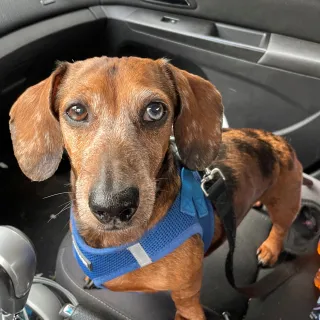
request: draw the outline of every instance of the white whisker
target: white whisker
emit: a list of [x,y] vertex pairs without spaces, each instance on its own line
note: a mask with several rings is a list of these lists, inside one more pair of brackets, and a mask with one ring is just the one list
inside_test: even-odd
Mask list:
[[71,208],[70,204],[68,204],[63,208],[56,214],[52,214],[50,217],[50,219],[46,222],[48,223],[52,220],[57,218],[61,213],[70,208]]
[[45,197],[42,199],[45,199],[60,195],[65,194],[69,194],[72,192],[61,192],[59,193],[53,194]]

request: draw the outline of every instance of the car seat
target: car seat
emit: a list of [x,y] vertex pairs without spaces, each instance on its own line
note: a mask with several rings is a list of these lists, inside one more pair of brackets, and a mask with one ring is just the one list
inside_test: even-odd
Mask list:
[[[229,284],[225,276],[224,268],[225,260],[228,250],[228,243],[226,242],[209,256],[205,259],[201,297],[201,301],[206,311],[208,320],[229,319],[265,320],[276,319],[288,320],[297,319],[307,319],[318,298],[319,293],[312,282],[320,264],[320,259],[315,250],[317,238],[308,243],[309,250],[315,254],[308,256],[308,261],[305,266],[291,278],[279,287],[265,299],[249,299],[235,291]],[[64,239],[59,250],[56,267],[56,278],[58,282],[73,293],[81,303],[94,311],[97,311],[107,319],[144,320],[173,320],[175,313],[175,308],[168,292],[162,292],[153,294],[141,293],[134,293],[112,292],[106,289],[94,289],[84,290],[84,275],[73,256],[71,236],[69,232]],[[267,237],[271,227],[271,222],[265,213],[252,209],[245,218],[237,230],[236,248],[234,264],[236,281],[238,285],[250,284],[272,270],[258,267],[256,256],[256,251],[259,246]],[[226,312],[231,316],[222,317],[218,316]],[[285,253],[283,261],[292,256]]]

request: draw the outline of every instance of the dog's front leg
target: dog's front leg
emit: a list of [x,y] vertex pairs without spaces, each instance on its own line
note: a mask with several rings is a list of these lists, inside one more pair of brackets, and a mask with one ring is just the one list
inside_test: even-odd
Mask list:
[[190,282],[177,290],[172,291],[172,298],[175,304],[177,310],[175,320],[205,320],[204,312],[200,302],[200,292],[202,281],[202,269],[195,272]]

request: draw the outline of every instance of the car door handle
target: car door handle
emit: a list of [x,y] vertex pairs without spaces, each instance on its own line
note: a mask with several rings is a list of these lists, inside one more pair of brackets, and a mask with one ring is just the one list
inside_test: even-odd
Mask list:
[[254,62],[258,62],[266,51],[269,39],[269,34],[267,33],[215,22],[172,14],[167,14],[157,11],[153,11],[145,9],[137,9],[125,18],[130,28],[138,32],[168,39],[175,42],[180,42],[189,45],[195,46],[202,49]]
[[197,7],[196,4],[195,0],[144,0],[142,1],[152,3],[154,4],[167,6],[174,7],[182,7],[186,9],[194,9]]

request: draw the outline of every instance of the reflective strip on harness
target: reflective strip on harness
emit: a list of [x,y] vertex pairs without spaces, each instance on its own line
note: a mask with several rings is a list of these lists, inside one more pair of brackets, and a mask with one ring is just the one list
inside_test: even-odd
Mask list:
[[152,261],[146,252],[143,248],[140,243],[138,243],[128,247],[128,249],[132,254],[135,258],[140,266],[141,267],[148,265],[152,263]]

